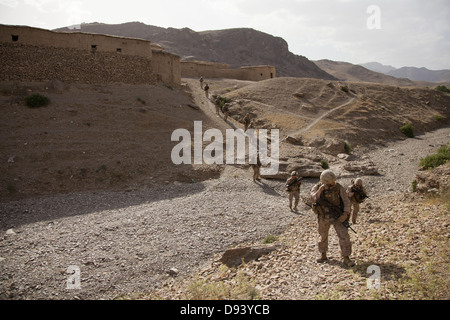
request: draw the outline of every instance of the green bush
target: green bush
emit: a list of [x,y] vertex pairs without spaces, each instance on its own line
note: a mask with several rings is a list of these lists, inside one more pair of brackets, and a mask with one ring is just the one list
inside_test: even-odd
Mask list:
[[420,160],[420,166],[425,167],[423,168],[429,169],[437,167],[444,164],[448,161],[450,160],[450,148],[446,145],[442,145],[438,150],[436,154],[430,155]]
[[263,244],[269,244],[274,242],[278,240],[277,236],[273,235],[269,235],[265,237],[263,241]]
[[349,88],[346,86],[341,86],[341,88],[340,89],[344,92],[349,93]]
[[415,192],[417,191],[417,187],[418,183],[416,179],[414,181],[413,179],[412,186],[412,191]]
[[218,98],[220,102],[220,106],[223,107],[226,103],[230,103],[231,101],[231,99],[219,96]]
[[345,141],[344,148],[346,154],[350,154],[352,150],[350,143],[347,141]]
[[327,161],[325,160],[321,160],[321,167],[324,169],[329,169],[329,165]]
[[442,85],[440,85],[435,88],[435,89],[442,92],[449,93],[450,93],[450,88],[449,90],[446,86]]
[[408,137],[411,138],[415,137],[414,136],[414,131],[413,127],[411,123],[408,123],[401,127],[400,126],[400,131]]
[[34,94],[25,98],[25,102],[28,107],[33,108],[37,108],[45,106],[49,104],[50,103],[50,99],[40,94]]

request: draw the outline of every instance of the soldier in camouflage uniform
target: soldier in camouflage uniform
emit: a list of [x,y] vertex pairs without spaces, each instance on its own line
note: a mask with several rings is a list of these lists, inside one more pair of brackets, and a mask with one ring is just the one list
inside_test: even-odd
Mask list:
[[250,164],[253,170],[253,182],[256,182],[256,180],[260,181],[261,180],[260,169],[262,165],[261,161],[260,160],[259,153],[257,156],[257,160],[256,164]]
[[358,178],[353,181],[352,179],[352,183],[347,189],[347,193],[351,203],[351,219],[353,224],[356,224],[356,220],[360,209],[360,203],[362,203],[367,196],[367,194],[365,188],[363,187],[363,183],[361,178]]
[[[291,176],[287,179],[285,187],[289,195],[289,207],[291,211],[296,211],[299,201],[300,195],[301,179],[298,178],[296,170],[291,173]],[[295,198],[295,202],[294,209],[292,209],[292,202],[293,198]]]
[[220,106],[221,104],[220,97],[216,95],[213,95],[212,97],[212,101],[214,104],[217,116],[218,115],[219,115]]
[[[351,251],[352,249],[348,230],[342,223],[348,218],[350,209],[350,201],[344,187],[337,183],[335,174],[330,170],[326,170],[321,173],[320,180],[312,189],[310,194],[313,205],[313,211],[318,217],[318,231],[321,238],[318,244],[318,249],[322,256],[316,261],[321,263],[327,260],[328,240],[329,229],[332,224],[337,234],[342,255],[346,266],[353,266],[354,262],[350,260]],[[338,217],[332,215],[329,206],[321,205],[318,204],[319,198],[327,203],[342,209],[343,213]]]
[[228,103],[227,103],[223,106],[222,111],[224,115],[224,121],[227,121],[227,119],[229,115],[229,108],[230,104]]

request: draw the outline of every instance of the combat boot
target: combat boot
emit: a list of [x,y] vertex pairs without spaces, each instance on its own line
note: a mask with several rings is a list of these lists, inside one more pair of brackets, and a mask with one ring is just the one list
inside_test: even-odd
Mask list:
[[316,260],[318,263],[322,263],[328,260],[326,253],[324,253],[326,252],[322,253],[320,258]]
[[345,256],[344,259],[344,263],[347,267],[351,267],[355,266],[355,263],[347,256]]

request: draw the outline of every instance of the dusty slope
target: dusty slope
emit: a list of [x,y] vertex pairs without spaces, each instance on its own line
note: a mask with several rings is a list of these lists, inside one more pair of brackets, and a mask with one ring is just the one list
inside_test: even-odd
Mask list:
[[[27,84],[1,83],[0,104],[2,108],[2,115],[0,119],[0,193],[1,197],[16,198],[30,195],[60,193],[85,190],[124,189],[133,188],[137,185],[152,185],[175,180],[188,182],[192,179],[200,180],[214,176],[218,169],[214,167],[206,167],[174,166],[171,160],[171,151],[176,142],[171,142],[171,135],[174,130],[180,128],[193,130],[193,120],[202,120],[206,129],[212,123],[201,110],[195,110],[187,105],[193,105],[191,97],[179,88],[174,89],[163,86],[136,86],[119,84],[108,86],[78,85],[67,85],[57,81],[52,83],[31,83]],[[25,106],[23,99],[32,93],[40,93],[50,98],[52,104],[38,109],[31,109]]]
[[[29,195],[59,193],[88,190],[126,189],[178,180],[182,182],[199,181],[218,176],[221,168],[213,166],[174,166],[170,158],[171,151],[176,142],[169,141],[172,131],[181,127],[192,130],[194,119],[203,121],[204,128],[211,127],[222,129],[242,127],[243,116],[250,111],[255,128],[279,128],[281,140],[290,135],[300,143],[324,149],[329,139],[348,140],[352,147],[366,144],[381,143],[385,140],[405,138],[398,128],[406,122],[412,122],[417,134],[442,126],[449,118],[450,95],[428,89],[411,88],[407,89],[375,84],[347,82],[333,82],[314,79],[279,78],[258,82],[210,79],[211,94],[216,93],[232,99],[231,116],[227,124],[213,113],[213,105],[208,102],[196,79],[186,79],[184,88],[172,90],[162,85],[157,87],[120,85],[108,86],[68,85],[59,82],[22,84],[2,82],[0,100],[2,107],[0,157],[0,196],[8,198],[17,198]],[[24,105],[23,98],[36,91],[46,95],[53,101],[49,106],[38,109],[29,109]],[[289,157],[293,147],[283,143],[281,147],[281,157]],[[199,110],[191,108],[188,104],[200,106]],[[348,88],[348,93],[341,89]]]
[[[324,137],[328,139],[335,138],[349,141],[352,146],[374,143],[391,139],[400,139],[404,137],[399,128],[407,122],[412,124],[417,133],[422,133],[442,126],[450,117],[450,95],[432,89],[416,88],[402,88],[386,85],[352,82],[340,82],[311,79],[289,78],[277,78],[258,82],[226,94],[224,96],[237,101],[232,110],[231,114],[240,117],[247,112],[251,112],[257,127],[270,128],[279,128],[282,136],[292,135],[304,144],[318,146],[317,139]],[[326,112],[330,113],[309,130],[303,130],[319,117],[323,116]],[[346,103],[345,108],[339,108]]]

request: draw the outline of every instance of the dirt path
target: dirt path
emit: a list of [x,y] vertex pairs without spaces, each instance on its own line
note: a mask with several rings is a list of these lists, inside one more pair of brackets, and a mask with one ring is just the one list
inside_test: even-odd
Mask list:
[[309,124],[304,128],[298,131],[293,133],[294,136],[300,134],[304,133],[309,130],[313,127],[320,121],[324,118],[326,117],[333,112],[350,104],[355,100],[355,96],[348,101],[324,113],[315,119]]

